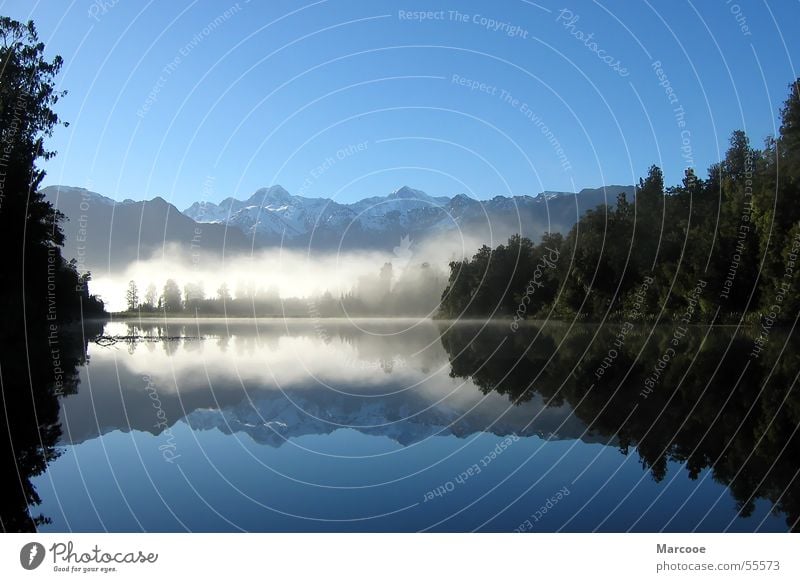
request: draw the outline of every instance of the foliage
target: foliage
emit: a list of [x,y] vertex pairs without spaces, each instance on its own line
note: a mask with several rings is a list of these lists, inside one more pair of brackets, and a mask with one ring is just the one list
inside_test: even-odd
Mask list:
[[5,260],[0,277],[0,294],[8,314],[4,329],[10,334],[22,334],[23,321],[67,321],[77,319],[82,315],[99,315],[103,313],[102,303],[88,294],[89,273],[78,273],[76,262],[63,259],[60,250],[65,238],[60,227],[63,215],[53,209],[38,190],[45,173],[36,164],[52,157],[56,152],[45,149],[44,141],[61,122],[52,108],[64,94],[55,90],[55,78],[63,64],[59,56],[50,61],[44,58],[44,45],[39,41],[36,29],[32,22],[23,24],[7,17],[0,17],[0,179],[0,234]]
[[139,305],[138,288],[135,281],[131,280],[128,285],[128,288],[126,292],[126,302],[128,310],[132,311],[136,310]]
[[[682,320],[695,300],[699,304],[686,323],[740,321],[746,317],[755,323],[767,315],[788,324],[798,316],[798,252],[800,248],[800,117],[800,80],[790,85],[790,95],[781,111],[782,122],[778,139],[768,139],[764,150],[753,149],[744,131],[734,131],[724,160],[708,169],[708,177],[703,181],[689,168],[681,185],[665,188],[661,169],[654,165],[639,183],[633,202],[620,192],[614,205],[602,205],[585,213],[564,238],[547,234],[538,245],[516,235],[495,249],[484,246],[469,260],[451,262],[448,285],[442,297],[441,317],[512,317],[517,318],[554,316],[596,320],[615,319]],[[556,265],[537,274],[537,267],[545,255],[560,257]],[[703,292],[692,297],[699,284]],[[646,281],[647,293],[639,294]]]
[[[0,297],[6,314],[0,330],[0,423],[0,465],[8,478],[0,506],[0,531],[33,531],[48,518],[30,512],[41,501],[30,479],[45,471],[49,462],[59,454],[55,447],[61,434],[58,397],[76,391],[78,381],[77,366],[86,361],[86,338],[99,332],[97,323],[84,318],[105,316],[102,301],[89,294],[90,273],[79,271],[76,261],[66,261],[61,254],[64,237],[60,226],[63,216],[50,205],[38,190],[45,173],[37,164],[54,156],[55,152],[45,149],[44,142],[61,122],[52,108],[65,93],[56,91],[55,78],[63,64],[60,56],[48,61],[33,23],[23,24],[6,17],[0,17],[0,240],[3,249],[4,263],[0,275]],[[82,321],[80,329],[75,329],[75,321]]]
[[164,286],[161,301],[161,306],[165,312],[177,312],[181,311],[183,307],[180,288],[174,279],[168,279]]

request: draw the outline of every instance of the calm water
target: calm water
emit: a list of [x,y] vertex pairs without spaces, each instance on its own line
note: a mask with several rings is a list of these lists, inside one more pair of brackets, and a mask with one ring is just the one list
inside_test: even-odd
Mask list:
[[31,483],[41,499],[42,531],[516,531],[787,531],[797,520],[798,423],[800,403],[793,388],[798,353],[776,330],[761,357],[750,358],[753,337],[727,329],[693,329],[676,340],[673,328],[633,329],[619,341],[619,327],[526,326],[513,333],[506,324],[452,324],[423,321],[202,321],[106,325],[105,335],[138,337],[107,345],[88,344],[89,363],[79,366],[75,393],[59,397],[61,433],[53,448],[60,453]]

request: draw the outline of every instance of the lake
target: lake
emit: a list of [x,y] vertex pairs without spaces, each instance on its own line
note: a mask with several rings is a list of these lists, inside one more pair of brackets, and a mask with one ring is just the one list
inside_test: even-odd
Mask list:
[[44,469],[31,472],[30,483],[41,501],[31,508],[42,515],[37,529],[50,532],[211,531],[527,531],[540,532],[643,531],[785,531],[797,528],[800,400],[795,389],[798,352],[794,342],[775,329],[761,354],[753,355],[754,333],[733,328],[568,325],[564,323],[526,323],[514,332],[506,322],[454,322],[422,320],[204,320],[109,322],[102,333],[113,340],[86,343],[87,360],[78,366],[73,390],[58,397],[58,430]]

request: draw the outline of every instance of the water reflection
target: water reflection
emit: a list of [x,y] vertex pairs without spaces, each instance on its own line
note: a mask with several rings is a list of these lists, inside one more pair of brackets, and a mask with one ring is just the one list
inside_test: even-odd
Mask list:
[[[52,530],[320,530],[515,530],[556,491],[570,491],[540,527],[542,531],[797,529],[798,430],[800,406],[794,387],[799,360],[795,344],[775,330],[760,357],[750,357],[754,338],[728,328],[693,328],[676,334],[674,328],[645,329],[610,326],[525,325],[514,333],[504,324],[395,321],[223,320],[120,321],[105,326],[105,342],[90,345],[91,364],[79,366],[79,388],[56,400],[50,395],[50,440],[66,452],[38,482],[44,506],[60,513],[53,524],[35,523]],[[516,440],[476,476],[462,477],[512,436]],[[41,473],[55,456],[42,455],[30,475]],[[432,491],[459,481],[464,481],[431,501]]]
[[172,423],[182,418],[193,428],[245,433],[258,442],[278,447],[290,438],[310,434],[327,434],[344,426],[371,435],[386,435],[404,446],[434,435],[468,435],[479,431],[560,438],[576,437],[586,430],[577,417],[567,421],[568,407],[544,406],[542,398],[534,398],[524,407],[512,406],[499,394],[481,394],[470,381],[450,375],[450,364],[436,324],[395,321],[363,322],[364,328],[345,321],[325,320],[324,325],[310,321],[221,321],[183,322],[179,320],[166,326],[155,323],[110,325],[105,334],[125,338],[125,356],[119,346],[95,351],[90,373],[104,381],[115,377],[116,390],[84,391],[63,400],[64,442],[75,444],[116,429],[160,432],[153,420],[153,398],[146,398],[148,381],[156,388],[160,408]]
[[706,468],[714,479],[728,487],[736,500],[739,516],[751,516],[757,498],[769,499],[776,512],[784,513],[788,527],[797,530],[799,517],[798,496],[800,401],[795,388],[800,361],[796,342],[776,332],[766,351],[755,357],[753,337],[747,333],[734,334],[730,328],[677,327],[638,329],[626,326],[584,327],[578,329],[555,325],[547,332],[531,326],[525,334],[512,333],[502,326],[457,326],[445,332],[441,339],[451,358],[454,376],[472,378],[484,393],[494,391],[506,394],[511,402],[522,403],[539,396],[550,406],[569,407],[591,433],[615,439],[622,455],[635,453],[656,482],[666,479],[670,460],[682,464],[689,479],[697,479]]
[[98,334],[103,325],[89,322],[84,327],[57,325],[50,322],[35,320],[28,325],[24,341],[12,334],[0,333],[0,378],[1,382],[0,416],[3,426],[3,435],[0,439],[0,463],[5,481],[4,491],[0,501],[0,529],[5,532],[28,532],[50,523],[50,517],[38,510],[42,500],[33,480],[45,472],[49,464],[60,455],[57,445],[62,436],[59,418],[59,397],[78,393],[78,366],[87,363],[86,353],[87,343],[84,337]]

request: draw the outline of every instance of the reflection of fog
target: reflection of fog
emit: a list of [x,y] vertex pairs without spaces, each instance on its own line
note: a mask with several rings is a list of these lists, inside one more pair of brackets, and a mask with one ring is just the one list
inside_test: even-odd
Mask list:
[[[401,334],[395,333],[410,325],[399,323],[366,323],[372,328],[362,332],[352,324],[342,321],[324,320],[324,333],[312,322],[277,321],[205,321],[201,324],[177,322],[157,329],[152,335],[147,327],[130,325],[124,332],[118,327],[109,326],[106,334],[142,335],[129,358],[120,362],[133,373],[150,375],[174,391],[173,372],[184,383],[196,384],[199,376],[223,387],[233,377],[245,382],[259,383],[258,389],[271,387],[292,388],[309,387],[309,375],[324,384],[347,387],[369,387],[373,390],[383,383],[394,385],[405,381],[409,386],[425,378],[421,371],[444,367],[448,360],[439,340],[436,327],[429,323],[415,326]],[[91,354],[98,365],[107,352],[96,346]],[[143,346],[152,345],[158,337],[166,338],[155,342],[164,348],[153,353],[143,350]],[[390,379],[375,375],[375,370],[384,371],[391,369]]]
[[158,432],[143,378],[151,377],[170,425],[182,420],[195,427],[246,432],[258,441],[279,445],[288,437],[306,434],[325,434],[342,427],[352,427],[370,434],[381,434],[407,444],[433,434],[466,435],[485,430],[499,434],[536,434],[546,436],[579,436],[584,425],[573,418],[560,427],[569,412],[567,407],[545,407],[540,397],[515,407],[501,394],[481,392],[469,379],[451,377],[449,356],[442,345],[437,325],[428,321],[397,320],[348,322],[343,320],[218,320],[177,320],[108,325],[106,335],[138,337],[131,352],[118,346],[90,348],[91,365],[82,371],[85,389],[63,401],[62,416],[66,428],[64,441],[79,442],[114,429]]

